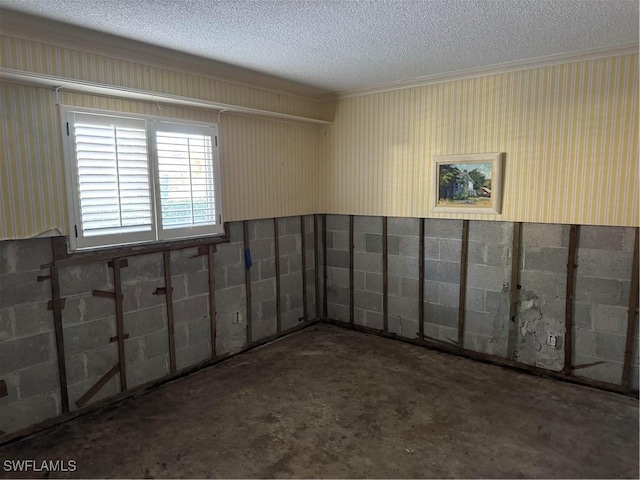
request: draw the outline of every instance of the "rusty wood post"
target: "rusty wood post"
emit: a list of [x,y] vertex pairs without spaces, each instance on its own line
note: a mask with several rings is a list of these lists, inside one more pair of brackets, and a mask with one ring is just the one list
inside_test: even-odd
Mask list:
[[350,324],[353,325],[355,320],[354,301],[354,215],[349,215],[349,258],[350,262],[349,271],[349,279],[350,301]]
[[[126,368],[125,361],[124,336],[123,303],[121,277],[121,266],[120,259],[113,259],[113,273],[115,301],[116,319],[116,324],[119,365],[120,386],[122,392],[127,390]],[[169,288],[167,292],[167,297],[170,296]]]
[[573,309],[574,287],[576,263],[578,244],[579,225],[570,225],[570,232],[567,271],[566,293],[565,308],[565,353],[563,373],[569,376],[572,372],[573,350]]
[[323,254],[323,319],[326,319],[328,316],[328,307],[327,284],[327,277],[328,279],[327,267],[327,215],[323,214]]
[[277,321],[277,333],[281,333],[281,284],[280,261],[279,237],[278,218],[273,218],[274,234],[275,263],[276,287],[276,299]]
[[515,359],[517,336],[518,326],[516,322],[518,298],[519,278],[520,267],[519,264],[520,260],[521,238],[522,222],[513,222],[513,233],[511,259],[512,263],[511,266],[510,289],[509,293],[510,301],[510,305],[508,331],[508,335],[507,358],[511,360]]
[[245,279],[246,301],[246,322],[247,320],[246,336],[247,344],[251,345],[253,341],[252,322],[251,280],[251,274],[249,266],[247,263],[247,252],[250,252],[250,248],[248,226],[248,220],[243,220],[243,238],[245,253]]
[[319,268],[318,232],[318,215],[314,214],[313,218],[314,224],[314,268],[315,290],[315,317],[316,319],[320,318],[320,307],[319,272]]
[[102,377],[81,397],[75,402],[78,407],[83,407],[104,385],[120,371],[120,365],[121,364],[117,363]]
[[169,351],[170,372],[175,374],[177,369],[176,364],[175,339],[174,313],[172,295],[173,288],[172,287],[171,264],[170,251],[165,251],[163,254],[164,267],[165,289],[168,333]]
[[215,289],[215,260],[214,255],[216,251],[215,245],[209,245],[207,258],[208,262],[209,296],[210,326],[211,356],[211,358],[216,358],[217,354],[216,346],[217,330],[217,311]]
[[419,328],[419,339],[421,342],[424,338],[424,280],[425,273],[424,270],[424,257],[425,241],[424,237],[425,233],[425,221],[424,217],[419,219],[420,224],[419,229],[419,253],[418,257],[419,265],[419,277],[418,296],[419,306],[418,310]]
[[382,274],[383,280],[383,332],[389,332],[388,317],[388,238],[387,240],[388,232],[388,223],[387,218],[385,215],[382,219],[382,264],[383,270]]
[[458,347],[462,349],[464,346],[464,336],[466,305],[467,272],[468,256],[469,220],[463,220],[462,227],[461,250],[460,275],[459,301],[458,324]]
[[631,388],[631,365],[633,353],[635,330],[635,318],[637,313],[638,305],[639,271],[639,229],[636,227],[635,234],[633,255],[632,272],[628,308],[625,353],[622,377],[622,387]]
[[50,274],[52,301],[52,305],[57,353],[58,373],[61,395],[61,405],[63,414],[69,412],[69,404],[67,380],[65,356],[61,298],[60,298],[59,275],[58,267],[56,262],[58,259],[66,257],[66,245],[64,237],[52,237],[52,245],[53,261],[50,270]]
[[300,216],[301,247],[301,257],[302,279],[302,288],[303,310],[303,316],[305,322],[308,318],[307,289],[306,264],[306,231],[305,220],[304,216]]

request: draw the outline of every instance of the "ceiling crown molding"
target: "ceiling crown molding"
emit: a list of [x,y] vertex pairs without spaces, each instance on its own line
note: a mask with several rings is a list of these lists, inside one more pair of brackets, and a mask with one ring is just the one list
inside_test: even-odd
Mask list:
[[1,9],[0,20],[0,34],[38,42],[137,63],[196,75],[275,93],[299,97],[307,100],[320,101],[327,90],[229,64],[116,36],[7,9]]
[[639,42],[634,43],[579,52],[568,53],[530,59],[468,69],[459,71],[420,77],[414,79],[398,81],[367,88],[344,91],[326,95],[324,98],[328,100],[354,97],[416,87],[420,87],[435,84],[525,70],[557,65],[639,53]]

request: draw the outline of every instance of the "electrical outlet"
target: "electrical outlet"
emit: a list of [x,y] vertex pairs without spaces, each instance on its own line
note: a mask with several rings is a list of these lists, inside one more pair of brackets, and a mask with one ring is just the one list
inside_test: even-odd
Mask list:
[[558,348],[558,336],[551,333],[549,333],[548,336],[547,343],[550,347],[555,349]]
[[233,322],[235,324],[241,324],[242,322],[242,313],[241,311],[237,311],[234,313]]

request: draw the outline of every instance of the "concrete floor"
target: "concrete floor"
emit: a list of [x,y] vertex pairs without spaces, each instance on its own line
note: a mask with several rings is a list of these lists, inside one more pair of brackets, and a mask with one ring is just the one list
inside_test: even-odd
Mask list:
[[75,477],[172,478],[242,477],[421,478],[438,477],[639,478],[638,400],[528,375],[385,339],[329,326],[316,326],[172,383],[95,415],[82,417],[47,432],[0,449],[1,459],[74,459],[78,466]]

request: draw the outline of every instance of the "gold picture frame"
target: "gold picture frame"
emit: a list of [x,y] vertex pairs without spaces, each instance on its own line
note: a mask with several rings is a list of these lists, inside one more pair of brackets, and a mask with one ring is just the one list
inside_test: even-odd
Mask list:
[[500,214],[502,207],[502,176],[504,153],[487,153],[483,154],[452,155],[434,156],[434,172],[432,176],[432,213],[459,213]]

